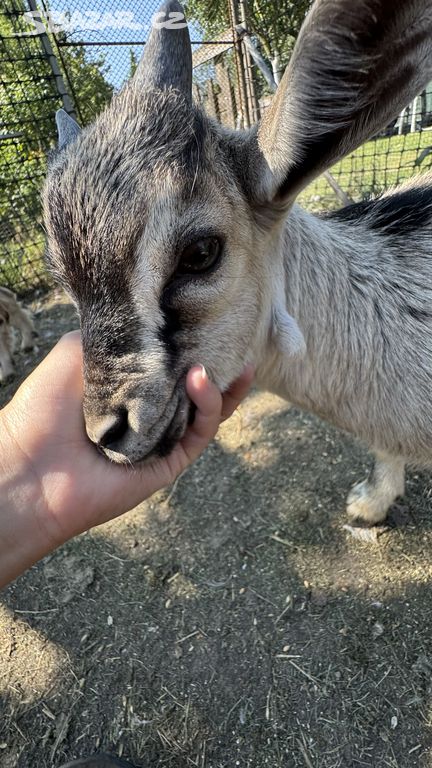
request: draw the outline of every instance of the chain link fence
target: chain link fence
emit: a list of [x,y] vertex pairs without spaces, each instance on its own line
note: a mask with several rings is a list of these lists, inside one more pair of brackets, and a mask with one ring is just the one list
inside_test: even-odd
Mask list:
[[38,222],[40,213],[39,194],[45,173],[45,153],[52,139],[53,111],[61,105],[55,78],[46,55],[38,38],[19,36],[23,29],[21,4],[10,0],[4,0],[0,15],[0,282],[21,292],[39,284],[43,277],[42,255],[44,238]]
[[[152,17],[159,5],[159,0],[121,0],[113,7],[105,0],[70,0],[69,12],[65,11],[59,0],[21,0],[3,0],[0,12],[0,282],[22,294],[48,284],[43,262],[44,236],[41,222],[40,191],[46,171],[46,155],[55,142],[54,112],[62,106],[83,124],[92,120],[111,96],[134,72],[149,32]],[[202,29],[191,19],[194,72],[194,96],[207,112],[231,128],[246,128],[257,122],[268,107],[273,90],[283,71],[277,56],[270,60],[264,51],[272,48],[270,34],[264,46],[249,27],[243,0],[226,0],[226,24],[213,40],[203,39]],[[338,208],[343,202],[368,198],[432,165],[432,86],[422,94],[379,136],[336,165],[329,174],[321,177],[303,192],[300,202],[314,211]]]

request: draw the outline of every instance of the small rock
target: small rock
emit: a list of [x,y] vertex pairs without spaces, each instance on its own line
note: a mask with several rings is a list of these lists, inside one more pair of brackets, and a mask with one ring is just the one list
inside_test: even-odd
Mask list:
[[383,625],[379,622],[377,622],[373,625],[372,630],[372,636],[375,640],[376,639],[384,634],[384,629]]
[[320,608],[326,606],[328,602],[328,598],[326,594],[323,590],[313,589],[311,596],[311,601],[313,605]]

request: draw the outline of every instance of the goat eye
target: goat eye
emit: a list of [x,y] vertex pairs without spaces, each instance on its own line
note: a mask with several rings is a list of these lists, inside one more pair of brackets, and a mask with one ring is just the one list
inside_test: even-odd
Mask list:
[[181,274],[196,274],[208,272],[216,265],[219,260],[222,250],[222,242],[216,237],[204,238],[190,245],[183,251],[177,271]]

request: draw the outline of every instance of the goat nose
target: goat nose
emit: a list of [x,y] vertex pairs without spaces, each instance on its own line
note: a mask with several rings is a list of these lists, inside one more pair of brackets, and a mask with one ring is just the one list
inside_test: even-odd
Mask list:
[[128,421],[128,414],[127,409],[123,408],[113,413],[103,417],[95,423],[91,423],[90,438],[99,446],[109,449],[115,450],[115,446],[119,443],[126,434],[129,428]]

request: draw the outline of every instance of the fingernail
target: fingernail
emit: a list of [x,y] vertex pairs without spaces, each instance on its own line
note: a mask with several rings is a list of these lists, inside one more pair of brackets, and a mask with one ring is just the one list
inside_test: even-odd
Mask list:
[[200,365],[201,375],[202,382],[203,381],[207,380],[208,377],[207,374],[205,367],[202,365]]

